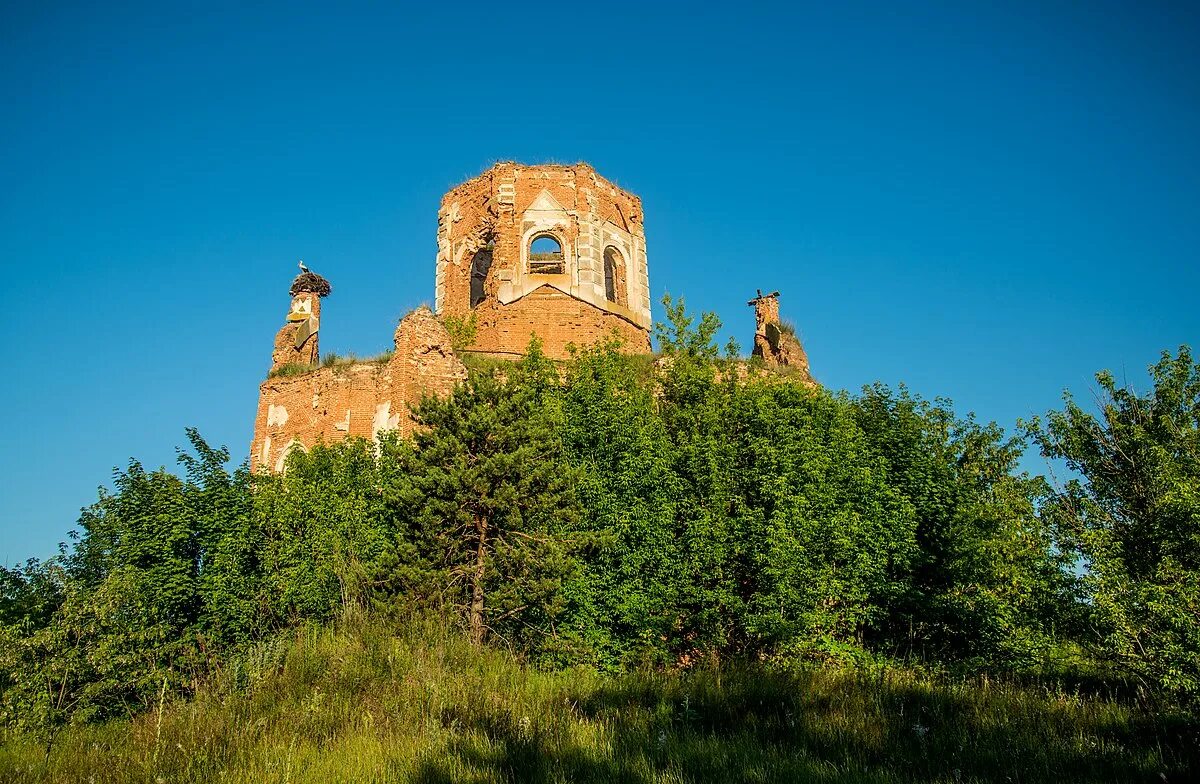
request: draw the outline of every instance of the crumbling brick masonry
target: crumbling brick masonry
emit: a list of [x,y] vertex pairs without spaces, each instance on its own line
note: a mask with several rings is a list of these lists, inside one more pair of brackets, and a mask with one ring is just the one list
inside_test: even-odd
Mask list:
[[565,359],[568,345],[587,346],[616,332],[632,353],[649,352],[650,296],[641,200],[599,176],[590,165],[526,166],[502,162],[444,195],[439,212],[435,310],[439,315],[476,320],[476,335],[469,350],[496,355],[521,355],[534,334],[541,339],[546,355]]
[[[329,282],[304,268],[289,290],[292,299],[284,324],[275,337],[271,374],[261,385],[250,460],[255,470],[282,471],[289,452],[354,436],[373,438],[386,430],[412,431],[410,409],[424,394],[445,395],[466,377],[466,368],[454,351],[445,322],[474,323],[474,338],[459,351],[514,358],[524,354],[534,335],[549,358],[566,359],[572,345],[582,347],[617,336],[630,353],[650,353],[650,295],[641,200],[601,177],[588,164],[532,166],[499,163],[444,195],[438,215],[436,270],[436,314],[423,307],[402,318],[394,334],[395,354],[378,360],[319,366],[320,301],[331,292]],[[811,381],[804,349],[779,319],[778,294],[761,295],[754,300],[757,319],[754,353],[770,364],[796,367]]]

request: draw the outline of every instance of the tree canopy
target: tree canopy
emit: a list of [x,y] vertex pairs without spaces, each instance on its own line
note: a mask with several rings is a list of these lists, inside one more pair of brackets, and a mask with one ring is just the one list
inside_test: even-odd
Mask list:
[[1198,691],[1200,373],[1186,349],[1154,366],[1155,391],[1141,397],[1101,373],[1102,407],[1091,414],[1072,401],[1023,429],[1048,457],[1064,460],[1077,477],[1059,488],[1016,469],[1025,441],[955,413],[951,404],[874,384],[857,394],[836,393],[719,354],[715,316],[690,317],[681,302],[668,301],[657,360],[627,356],[615,340],[582,350],[569,363],[551,363],[534,343],[522,361],[474,373],[450,395],[415,406],[416,435],[353,440],[292,453],[281,475],[253,474],[190,430],[178,474],[132,462],[82,515],[76,543],[55,558],[0,571],[0,706],[11,723],[38,727],[137,712],[166,692],[189,694],[220,659],[287,626],[355,613],[434,613],[460,626],[475,644],[500,644],[543,666],[675,667],[738,657],[793,667],[822,663],[869,667],[903,661],[970,672],[1034,672],[1066,649],[1117,662],[1156,693],[1187,703]]

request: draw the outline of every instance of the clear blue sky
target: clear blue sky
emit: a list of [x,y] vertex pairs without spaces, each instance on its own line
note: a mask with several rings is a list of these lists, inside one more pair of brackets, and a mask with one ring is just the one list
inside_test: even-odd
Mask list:
[[322,324],[322,349],[366,353],[387,349],[397,317],[433,295],[436,207],[443,191],[498,159],[589,163],[644,199],[652,289],[719,313],[730,333],[748,347],[753,317],[745,302],[756,288],[781,290],[783,312],[799,326],[818,378],[833,389],[899,381],[1004,425],[1055,405],[1065,386],[1086,394],[1094,371],[1109,367],[1137,381],[1162,349],[1200,342],[1200,15],[1195,4],[1070,3],[691,4],[500,3],[258,4],[252,9],[213,3],[6,3],[0,13],[0,247],[4,380],[0,388],[0,564],[51,554],[114,468],[134,456],[153,466],[170,463],[188,425],[245,457],[257,398],[298,257],[333,281]]

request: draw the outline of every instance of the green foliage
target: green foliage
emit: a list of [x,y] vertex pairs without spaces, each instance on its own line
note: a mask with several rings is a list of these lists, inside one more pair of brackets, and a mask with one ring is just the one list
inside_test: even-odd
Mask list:
[[[230,540],[246,517],[248,473],[244,466],[231,474],[223,468],[229,453],[209,448],[194,430],[187,431],[196,455],[181,454],[186,480],[161,470],[148,473],[136,460],[114,477],[115,493],[102,492],[100,500],[84,511],[79,523],[83,532],[73,554],[56,563],[42,581],[54,587],[49,599],[57,605],[52,615],[25,610],[19,622],[22,630],[5,656],[6,686],[0,704],[8,721],[26,727],[52,726],[69,717],[84,720],[144,709],[164,682],[180,692],[190,690],[203,666],[204,639],[211,636],[239,636],[238,607],[221,603],[237,591],[238,574],[222,580],[213,563],[236,567],[237,544]],[[9,618],[15,609],[6,601]]]
[[1026,688],[996,680],[930,679],[902,669],[875,676],[837,670],[787,670],[765,665],[737,665],[679,673],[638,671],[610,677],[580,668],[550,672],[522,665],[506,652],[473,646],[436,620],[394,626],[376,621],[322,628],[303,626],[233,659],[189,702],[171,700],[140,717],[65,729],[48,745],[26,735],[0,736],[0,780],[27,782],[223,782],[245,784],[268,782],[611,782],[660,783],[746,781],[777,782],[1050,782],[1187,781],[1200,762],[1193,726],[1166,720],[1157,723],[1125,703],[1057,688]]
[[330,448],[319,444],[307,453],[298,450],[289,455],[284,475],[258,478],[255,498],[256,524],[262,570],[259,609],[264,621],[273,628],[308,619],[324,620],[339,612],[361,607],[370,600],[366,574],[381,554],[394,547],[395,534],[377,489],[379,468],[370,444],[362,439],[352,439]]
[[534,341],[527,356],[500,379],[496,373],[473,374],[446,399],[426,397],[414,410],[417,455],[411,476],[416,496],[416,526],[430,543],[448,584],[444,594],[450,605],[465,610],[472,639],[478,644],[489,631],[507,639],[528,638],[530,629],[552,637],[559,604],[557,597],[560,580],[571,568],[569,531],[577,512],[573,486],[577,472],[566,462],[558,429],[562,421],[554,368]]
[[1089,640],[1103,659],[1132,674],[1151,689],[1200,702],[1200,365],[1194,364],[1190,350],[1184,345],[1174,357],[1165,351],[1160,361],[1150,368],[1154,390],[1144,395],[1118,385],[1110,372],[1098,373],[1097,414],[1085,411],[1066,393],[1063,408],[1026,424],[1047,458],[1060,459],[1078,476],[1048,494],[1043,513],[1067,547],[1086,567],[1084,582],[1096,636]]
[[[415,406],[416,432],[296,450],[281,473],[252,475],[190,430],[178,474],[131,464],[81,517],[78,541],[57,558],[0,571],[0,706],[6,725],[52,739],[64,724],[143,714],[223,677],[249,683],[271,668],[255,658],[285,631],[317,624],[362,624],[432,613],[475,645],[503,646],[529,664],[612,673],[693,669],[735,673],[747,661],[779,675],[815,665],[881,675],[898,665],[955,673],[1004,673],[1051,682],[1061,657],[1120,691],[1123,681],[1079,652],[1090,628],[1100,629],[1093,655],[1121,664],[1163,698],[1186,698],[1196,683],[1196,535],[1197,373],[1184,353],[1156,367],[1156,395],[1144,399],[1111,386],[1103,423],[1071,407],[1030,428],[1048,455],[1064,458],[1086,478],[1058,493],[1015,469],[1024,443],[937,402],[879,386],[837,396],[786,374],[746,373],[732,350],[721,357],[714,314],[694,317],[668,296],[658,358],[625,356],[615,337],[553,364],[534,342],[521,362],[479,363],[453,394]],[[306,659],[287,664],[321,676],[330,665]],[[1075,558],[1090,568],[1080,579]]]
[[335,352],[327,352],[321,359],[321,367],[330,368],[337,370],[346,368],[352,365],[370,363],[385,365],[394,357],[394,350],[388,350],[369,357],[360,357],[353,353],[342,355]]
[[662,300],[667,318],[666,323],[655,323],[654,328],[654,335],[659,344],[661,353],[667,357],[686,357],[692,359],[715,359],[719,353],[713,340],[721,325],[717,316],[712,313],[703,313],[698,324],[693,328],[695,317],[688,315],[683,297],[676,301],[667,293]]
[[461,351],[474,344],[477,332],[477,318],[474,312],[465,317],[450,315],[443,317],[442,322],[450,336],[452,350]]
[[872,453],[846,402],[797,384],[756,382],[741,389],[730,430],[738,435],[734,535],[736,563],[741,567],[737,580],[747,613],[746,625],[760,646],[768,643],[776,655],[808,651],[824,656],[842,656],[893,604],[916,552],[913,507],[888,482],[884,464]]
[[478,374],[503,373],[504,369],[512,366],[512,359],[504,358],[465,350],[457,355],[465,366],[470,374]]
[[312,365],[301,363],[288,363],[270,371],[268,378],[287,377],[293,377],[307,374],[311,372],[316,368]]
[[1023,445],[1018,439],[1006,438],[994,423],[983,427],[970,418],[956,418],[947,401],[925,402],[902,388],[898,393],[876,384],[852,401],[855,416],[873,452],[883,459],[890,482],[912,506],[916,523],[912,568],[898,575],[889,615],[872,629],[879,645],[932,660],[974,660],[979,666],[1031,668],[1044,659],[1053,645],[1055,627],[1071,617],[1071,585],[1066,562],[1036,515],[1035,504],[1044,491],[1044,480],[1014,473]]

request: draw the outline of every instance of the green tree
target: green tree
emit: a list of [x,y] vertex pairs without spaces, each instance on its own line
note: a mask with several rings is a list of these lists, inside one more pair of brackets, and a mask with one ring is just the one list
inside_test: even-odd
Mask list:
[[1109,371],[1096,374],[1099,390],[1095,413],[1080,407],[1069,393],[1064,393],[1064,408],[1028,422],[1026,427],[1047,458],[1061,460],[1078,476],[1053,491],[1044,507],[1045,517],[1055,525],[1064,543],[1081,559],[1095,628],[1094,643],[1102,659],[1117,665],[1157,692],[1193,701],[1200,700],[1200,369],[1186,345],[1174,357],[1167,351],[1150,370],[1154,390],[1144,395],[1117,383]]
[[571,565],[568,540],[562,534],[571,528],[577,516],[576,471],[566,462],[558,427],[562,422],[555,369],[533,342],[526,358],[505,370],[503,379],[496,371],[474,374],[446,398],[425,397],[414,410],[416,458],[413,463],[414,510],[428,539],[434,542],[435,562],[444,572],[449,588],[445,596],[464,612],[472,641],[482,643],[488,631],[529,638],[528,629],[552,637],[560,606],[558,590]]
[[669,657],[669,644],[679,612],[676,603],[681,579],[679,543],[675,527],[677,501],[683,494],[673,468],[674,448],[656,408],[653,378],[643,358],[622,354],[619,343],[607,342],[579,353],[568,367],[563,388],[562,440],[569,459],[581,473],[577,491],[582,509],[577,531],[583,534],[588,546],[580,554],[585,564],[563,588],[567,619],[560,627],[564,662],[588,661],[610,669],[634,661],[665,662]]
[[304,620],[326,620],[337,611],[355,611],[370,602],[373,567],[395,547],[394,532],[380,521],[388,520],[378,482],[380,466],[372,443],[362,439],[350,439],[334,445],[315,444],[307,453],[297,450],[290,454],[283,475],[258,477],[255,505],[264,581],[260,603],[265,610],[264,619],[271,628]]
[[[141,708],[163,689],[192,691],[213,652],[211,629],[233,629],[222,620],[231,617],[223,603],[235,593],[218,587],[231,583],[219,574],[224,567],[251,584],[240,590],[242,596],[254,595],[254,572],[243,563],[221,565],[232,534],[240,535],[249,523],[248,473],[243,466],[230,474],[224,467],[229,452],[209,447],[195,430],[187,430],[193,453],[181,452],[179,460],[186,468],[186,480],[163,469],[148,471],[136,460],[114,475],[113,491],[101,491],[99,501],[83,510],[76,547],[36,578],[46,595],[32,604],[25,599],[24,632],[9,635],[12,643],[4,658],[10,686],[3,691],[4,710],[21,722],[35,726],[51,726],[71,718],[100,718]],[[217,634],[233,640],[239,634]],[[34,573],[23,578],[27,588]]]
[[733,500],[732,577],[743,597],[747,640],[757,652],[779,656],[855,656],[861,649],[865,632],[882,617],[895,595],[913,556],[915,524],[911,505],[888,482],[884,463],[871,451],[847,401],[789,379],[752,379],[738,389],[728,437],[736,444],[736,459],[731,472],[737,491]]
[[1063,555],[1055,549],[1051,533],[1036,515],[1036,503],[1044,491],[1043,479],[1015,473],[1024,446],[1019,438],[1007,438],[995,423],[984,425],[956,416],[948,401],[925,402],[902,387],[898,393],[880,384],[865,388],[852,402],[855,415],[873,452],[885,461],[888,482],[912,505],[916,519],[915,548],[908,572],[894,574],[895,590],[888,603],[888,612],[874,624],[873,641],[893,652],[937,661],[970,660],[983,667],[1030,667],[1042,660],[1053,643],[1056,629],[1070,609],[1071,585]]

